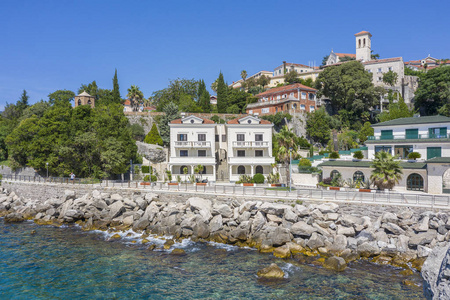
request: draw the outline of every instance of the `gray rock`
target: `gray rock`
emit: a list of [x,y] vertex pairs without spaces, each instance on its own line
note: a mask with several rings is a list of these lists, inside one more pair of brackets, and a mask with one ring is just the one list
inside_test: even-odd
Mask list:
[[186,204],[187,206],[199,211],[199,213],[205,220],[209,221],[212,217],[212,204],[210,200],[205,199],[197,197],[192,197],[187,200]]
[[429,255],[427,259],[423,264],[421,274],[424,281],[423,286],[424,294],[427,299],[450,299],[450,243],[446,247],[436,247]]
[[335,221],[339,218],[339,214],[337,213],[327,213],[325,217],[325,220]]
[[145,230],[150,224],[150,222],[147,217],[141,217],[140,219],[136,221],[133,225],[133,230],[137,232],[139,232]]
[[393,223],[387,222],[389,223],[383,223],[381,227],[392,233],[396,235],[400,235],[405,233],[405,232],[402,228],[397,225]]
[[126,217],[122,220],[122,223],[127,226],[131,226],[133,224],[134,220],[133,215],[131,215]]
[[312,233],[317,231],[317,229],[312,226],[308,225],[307,223],[303,221],[296,222],[298,223],[293,224],[290,230],[293,235],[297,236],[306,237],[310,237]]
[[333,244],[328,248],[328,251],[334,253],[338,253],[346,249],[347,247],[347,237],[339,234],[335,236]]
[[286,220],[293,223],[297,222],[298,218],[296,214],[291,210],[293,209],[286,209],[285,212],[284,216],[285,220]]
[[347,215],[343,215],[339,218],[338,222],[344,226],[348,227],[352,227],[356,224],[362,224],[362,220],[361,218],[346,214]]
[[149,144],[142,142],[136,141],[136,144],[138,149],[138,153],[153,163],[157,163],[166,161],[166,153],[162,147],[155,145]]
[[323,236],[318,234],[317,232],[313,232],[310,238],[306,244],[310,249],[317,249],[320,247],[326,246],[325,245],[324,240],[325,240]]
[[265,202],[260,206],[259,210],[267,214],[278,215],[283,215],[286,209],[290,209],[290,206],[282,204],[266,202]]
[[414,248],[415,248],[419,245],[423,245],[430,244],[437,236],[437,234],[435,230],[429,230],[429,231],[416,234],[413,234],[410,238],[409,242],[408,243],[409,247]]
[[245,221],[248,221],[250,219],[251,215],[252,214],[248,211],[244,211],[238,218],[238,221],[241,223]]
[[383,230],[379,230],[381,231],[378,231],[374,234],[375,240],[384,242],[384,243],[388,244],[389,242],[389,238],[385,231]]
[[223,215],[219,214],[212,218],[212,220],[210,222],[210,230],[211,232],[215,232],[223,229],[223,225],[222,216]]
[[381,251],[377,245],[377,243],[375,242],[365,242],[360,245],[358,245],[357,250],[357,251],[361,257],[372,257],[377,255],[380,254]]
[[247,201],[240,205],[239,209],[239,213],[241,214],[245,212],[248,212],[255,209],[257,203],[254,201]]
[[417,224],[414,228],[415,231],[420,232],[424,232],[428,231],[429,227],[429,218],[428,216],[424,216]]
[[138,197],[135,201],[135,202],[139,207],[141,209],[145,211],[145,209],[146,209],[148,205],[147,201],[142,198],[143,197]]
[[271,240],[274,246],[280,246],[286,243],[291,241],[291,236],[289,230],[285,228],[279,227],[268,227],[268,229],[267,238]]
[[405,252],[409,249],[408,244],[410,238],[408,236],[404,235],[399,235],[397,240],[396,247],[399,252]]
[[408,209],[409,210],[405,210],[401,212],[398,216],[400,219],[410,219],[414,214],[414,212],[413,211]]
[[294,212],[301,217],[308,216],[310,212],[309,213],[309,209],[302,205],[298,205],[297,203],[294,208]]
[[445,225],[440,225],[438,228],[438,233],[442,235],[445,235],[448,231],[448,230]]
[[322,213],[319,209],[314,209],[311,213],[311,217],[315,219],[316,220],[322,220],[324,219],[324,215]]
[[233,210],[226,204],[221,204],[223,205],[219,205],[214,208],[214,212],[216,212],[221,215],[221,216],[225,218],[229,218],[233,217]]
[[281,224],[283,220],[279,217],[275,215],[269,214],[267,214],[266,217],[269,222],[273,222],[279,224],[280,222]]
[[121,201],[117,201],[115,202],[109,206],[109,210],[110,210],[109,214],[109,218],[111,219],[115,218],[125,211],[125,208],[122,202]]
[[417,247],[417,254],[418,258],[427,257],[431,254],[432,250],[431,248],[419,245]]
[[389,212],[385,212],[382,216],[381,218],[381,222],[384,223],[396,223],[398,222],[398,218],[396,214],[394,213]]
[[112,194],[110,198],[113,202],[118,201],[122,201],[123,199],[123,197],[119,194],[115,193],[117,194]]
[[334,213],[335,213],[338,211],[339,207],[340,206],[334,203],[322,203],[324,204],[317,205],[316,208],[320,210],[323,214]]
[[355,236],[355,229],[354,231],[353,227],[347,227],[340,225],[338,225],[337,228],[337,234],[340,235],[351,236],[349,237]]
[[258,211],[255,216],[253,220],[252,225],[251,232],[254,233],[261,230],[266,224],[267,223],[266,219],[260,211]]
[[83,217],[83,213],[80,211],[72,209],[69,209],[65,212],[64,217],[66,219],[70,219],[77,220],[82,218]]
[[64,193],[64,198],[65,200],[74,199],[76,198],[76,194],[74,190],[65,190]]

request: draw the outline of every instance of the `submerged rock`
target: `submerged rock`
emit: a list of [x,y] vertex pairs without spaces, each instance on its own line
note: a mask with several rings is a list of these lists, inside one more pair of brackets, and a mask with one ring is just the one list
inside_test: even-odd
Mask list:
[[270,266],[262,269],[257,272],[257,276],[261,278],[276,279],[284,278],[284,272],[276,264],[272,263]]
[[347,265],[345,260],[343,259],[345,258],[333,256],[326,259],[323,265],[325,268],[334,270],[339,272],[345,270],[345,269]]

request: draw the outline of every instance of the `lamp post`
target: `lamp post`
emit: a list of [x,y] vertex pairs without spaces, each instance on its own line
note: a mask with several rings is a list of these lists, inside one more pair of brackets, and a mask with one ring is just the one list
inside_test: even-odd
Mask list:
[[289,192],[291,192],[291,170],[292,172],[291,165],[291,160],[292,162],[291,154],[292,148],[289,148],[289,159],[290,157],[289,164]]
[[49,163],[47,162],[46,161],[47,174],[47,179],[48,177],[48,167]]
[[134,180],[133,179],[133,168],[132,159],[130,159],[130,181]]

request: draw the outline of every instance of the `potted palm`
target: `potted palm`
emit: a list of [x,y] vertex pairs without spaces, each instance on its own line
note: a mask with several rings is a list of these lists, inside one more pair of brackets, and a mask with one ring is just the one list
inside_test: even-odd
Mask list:
[[353,155],[354,161],[359,161],[364,158],[364,155],[361,150],[357,150],[359,151],[355,151]]
[[421,158],[421,154],[418,152],[412,152],[408,154],[408,159],[410,162],[414,162],[417,160],[415,159],[419,159]]

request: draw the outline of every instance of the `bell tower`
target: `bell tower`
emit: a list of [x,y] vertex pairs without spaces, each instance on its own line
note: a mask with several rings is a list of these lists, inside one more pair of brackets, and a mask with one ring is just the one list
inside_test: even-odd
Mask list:
[[356,60],[359,60],[364,62],[366,61],[370,61],[371,59],[371,39],[372,35],[367,31],[362,31],[356,34],[355,33],[356,43]]
[[90,105],[92,109],[93,108],[95,107],[95,97],[88,94],[87,92],[83,91],[82,93],[76,96],[75,97],[75,107],[83,105]]

